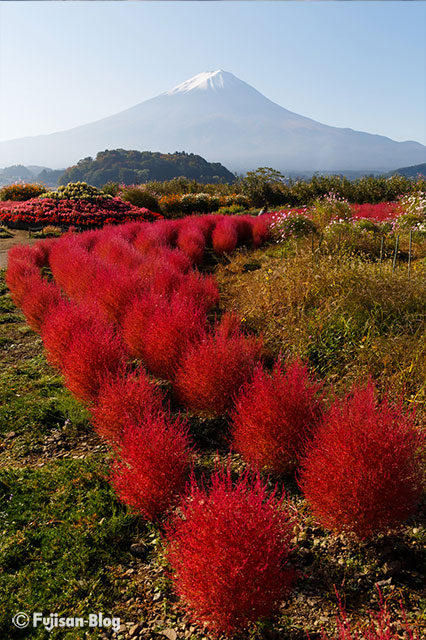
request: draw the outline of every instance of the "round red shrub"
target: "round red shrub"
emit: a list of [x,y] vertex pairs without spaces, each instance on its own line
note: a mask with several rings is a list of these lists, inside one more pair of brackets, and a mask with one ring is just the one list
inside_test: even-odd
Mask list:
[[191,259],[193,263],[197,265],[201,264],[204,256],[204,252],[206,244],[205,237],[201,229],[197,228],[197,223],[190,220],[185,222],[185,224],[181,225],[178,232],[177,243],[179,249]]
[[222,218],[218,223],[214,229],[212,235],[212,240],[213,248],[216,253],[230,253],[234,251],[237,245],[238,241],[237,228],[234,219],[226,218]]
[[150,382],[143,369],[139,370],[123,377],[118,377],[106,380],[100,389],[96,404],[90,409],[93,425],[98,434],[120,447],[123,434],[130,420],[134,425],[140,425],[148,415],[157,415],[162,413],[162,399],[158,388]]
[[232,438],[234,448],[251,464],[277,473],[281,473],[294,469],[302,452],[305,441],[319,423],[322,413],[322,405],[319,395],[320,385],[314,381],[308,372],[307,367],[297,360],[289,363],[285,370],[280,360],[275,363],[271,374],[258,366],[251,381],[245,384],[237,397],[233,414]]
[[88,316],[86,322],[71,329],[69,344],[63,358],[63,371],[66,386],[77,398],[86,402],[95,402],[104,381],[116,376],[124,376],[126,372],[126,352],[121,339],[116,333],[111,325],[99,318]]
[[161,413],[155,414],[148,413],[138,425],[129,421],[123,433],[121,444],[121,460],[116,463],[111,479],[119,498],[148,520],[156,520],[168,509],[172,506],[180,492],[184,489],[191,455],[191,445],[187,425],[178,419],[173,421]]
[[244,473],[233,486],[229,469],[213,473],[210,488],[199,486],[192,480],[188,496],[180,505],[179,511],[166,527],[168,542],[167,557],[172,569],[172,577],[175,590],[194,623],[206,625],[214,634],[232,634],[263,616],[267,616],[274,612],[283,598],[288,594],[293,575],[285,566],[290,550],[291,527],[292,519],[284,498],[278,499],[275,492],[268,496],[267,488],[258,475],[251,477]]
[[150,372],[156,376],[173,381],[178,365],[190,346],[200,340],[205,333],[207,321],[204,309],[191,300],[179,295],[174,295],[169,300],[158,295],[155,303],[150,309],[143,330],[139,332],[138,352],[140,357]]
[[376,401],[374,385],[371,381],[364,387],[357,387],[345,399],[335,401],[318,430],[303,459],[299,482],[307,500],[319,522],[335,532],[352,532],[360,538],[366,538],[396,526],[413,512],[421,491],[423,477],[424,437],[415,427],[413,413],[409,413],[400,405],[393,405],[386,399],[380,403]]
[[174,384],[176,393],[180,402],[187,407],[197,412],[210,415],[224,414],[231,408],[234,396],[242,385],[252,376],[255,367],[261,356],[262,344],[259,339],[245,336],[234,322],[229,322],[229,315],[225,314],[220,323],[199,342],[190,348],[183,359],[177,371]]
[[28,324],[35,332],[40,333],[42,329],[45,320],[61,301],[62,299],[59,287],[47,281],[40,276],[29,278],[29,286],[24,297],[23,296],[21,307]]

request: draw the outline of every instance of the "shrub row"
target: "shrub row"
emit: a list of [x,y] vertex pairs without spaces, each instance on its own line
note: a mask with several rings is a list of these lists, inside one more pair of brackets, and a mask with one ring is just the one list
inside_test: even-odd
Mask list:
[[[30,247],[16,247],[10,252],[7,279],[14,301],[21,306],[31,326],[41,333],[50,362],[61,369],[68,388],[89,406],[97,432],[110,441],[118,456],[111,478],[119,497],[148,520],[160,518],[184,495],[166,527],[168,555],[175,589],[193,619],[218,633],[232,634],[262,616],[272,614],[290,587],[293,575],[287,564],[294,515],[286,499],[268,491],[259,475],[246,472],[233,484],[229,467],[215,471],[209,485],[192,480],[185,491],[185,483],[194,452],[186,421],[163,406],[158,388],[149,379],[146,371],[170,380],[180,404],[202,415],[230,414],[232,444],[249,464],[280,474],[298,468],[298,481],[318,521],[335,532],[352,532],[362,539],[396,526],[414,510],[422,488],[425,440],[416,427],[414,414],[387,400],[377,401],[372,382],[327,406],[323,390],[301,362],[276,362],[271,372],[261,363],[262,340],[243,334],[237,317],[227,313],[210,325],[207,314],[219,299],[214,280],[191,269],[201,263],[208,245],[222,253],[244,241],[258,246],[269,232],[268,217],[228,219],[210,216],[189,220],[135,224],[67,237]],[[51,268],[56,284],[42,279],[41,268]],[[141,360],[135,371],[129,363],[133,357]]]

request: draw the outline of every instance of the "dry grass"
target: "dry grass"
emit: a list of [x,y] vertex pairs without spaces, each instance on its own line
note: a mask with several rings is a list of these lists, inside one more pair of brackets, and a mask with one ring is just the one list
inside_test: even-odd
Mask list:
[[259,250],[249,258],[252,264],[258,263],[260,269],[246,272],[247,254],[241,253],[232,258],[229,264],[218,267],[217,274],[224,308],[236,311],[250,330],[263,334],[267,350],[273,357],[279,353],[300,355],[308,359],[314,370],[323,378],[338,385],[342,390],[371,373],[378,383],[379,389],[405,395],[405,399],[423,403],[426,399],[426,276],[423,262],[419,260],[412,264],[410,279],[406,265],[400,265],[392,274],[392,260],[387,260],[380,264],[365,260],[358,256],[313,254],[306,245],[295,252],[282,250],[276,247]]

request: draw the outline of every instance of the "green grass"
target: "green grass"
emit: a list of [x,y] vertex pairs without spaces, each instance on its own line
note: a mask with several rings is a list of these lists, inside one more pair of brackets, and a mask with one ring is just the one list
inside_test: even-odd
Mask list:
[[[111,458],[107,448],[96,439],[88,422],[88,412],[62,385],[61,377],[45,360],[40,339],[25,324],[24,318],[14,306],[4,284],[4,272],[0,272],[0,447],[0,636],[3,640],[23,637],[46,638],[46,631],[40,629],[20,631],[12,625],[11,618],[15,612],[55,612],[61,615],[87,617],[89,613],[121,616],[124,621],[128,613],[121,603],[134,587],[128,579],[122,577],[121,563],[127,563],[131,557],[129,546],[147,534],[146,527],[117,500],[108,481]],[[82,638],[81,630],[67,630],[67,638]],[[98,630],[90,630],[85,637],[98,637]],[[63,637],[64,633],[52,631],[48,637]],[[58,446],[52,435],[60,438]]]
[[[117,572],[116,565],[128,556],[129,544],[137,533],[136,521],[116,500],[106,478],[108,470],[103,456],[91,456],[84,460],[70,460],[50,463],[40,469],[0,470],[0,499],[3,506],[0,512],[0,528],[2,542],[0,546],[0,590],[3,595],[0,604],[0,637],[22,637],[19,631],[14,632],[10,622],[11,614],[23,610],[29,612],[56,612],[60,615],[85,617],[94,612],[123,616],[123,609],[118,605],[128,584]],[[44,631],[32,630],[31,637],[44,637]],[[69,632],[67,637],[80,637],[78,632]]]

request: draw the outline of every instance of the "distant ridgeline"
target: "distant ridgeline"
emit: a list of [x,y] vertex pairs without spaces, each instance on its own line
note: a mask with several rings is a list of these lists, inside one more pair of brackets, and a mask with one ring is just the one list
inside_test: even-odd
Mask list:
[[400,168],[390,172],[386,175],[390,176],[396,174],[404,176],[408,178],[415,178],[420,175],[421,176],[426,177],[426,162],[421,164],[415,165],[407,167]]
[[81,160],[75,165],[66,169],[59,179],[58,184],[66,184],[70,182],[84,181],[92,185],[100,187],[110,181],[126,184],[138,184],[150,181],[163,181],[182,176],[203,183],[229,183],[235,181],[235,175],[228,170],[220,163],[209,163],[200,156],[183,152],[176,152],[172,154],[164,154],[156,152],[116,149],[97,153],[96,160],[89,157]]
[[11,166],[0,169],[0,186],[18,183],[31,183],[35,182],[44,184],[49,187],[56,187],[59,179],[65,169],[54,170],[49,168],[33,165],[30,166],[16,165]]

